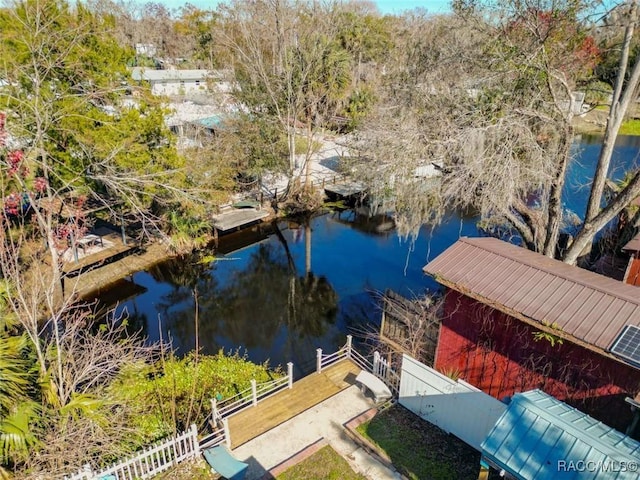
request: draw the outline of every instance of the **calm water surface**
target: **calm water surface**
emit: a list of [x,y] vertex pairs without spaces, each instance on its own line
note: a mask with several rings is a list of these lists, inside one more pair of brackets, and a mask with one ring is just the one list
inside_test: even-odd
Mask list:
[[[279,235],[272,226],[257,227],[245,232],[222,237],[216,261],[204,264],[195,257],[165,262],[147,271],[137,273],[102,296],[104,303],[120,302],[116,310],[128,312],[132,326],[142,328],[151,341],[170,338],[180,354],[195,348],[195,310],[194,291],[197,291],[199,310],[199,344],[205,354],[240,349],[253,361],[280,365],[293,360],[298,375],[313,370],[316,347],[332,352],[344,343],[347,332],[375,327],[379,321],[377,294],[389,288],[409,297],[439,288],[436,283],[421,272],[423,267],[462,236],[478,236],[477,218],[453,213],[438,228],[423,227],[416,241],[404,241],[397,236],[386,217],[369,218],[352,211],[317,216],[306,226],[288,222],[278,222]],[[576,145],[577,159],[572,163],[565,191],[565,207],[583,216],[588,196],[588,182],[594,170],[601,139],[588,137]],[[622,137],[612,167],[615,179],[621,178],[626,167],[637,162],[640,138]]]

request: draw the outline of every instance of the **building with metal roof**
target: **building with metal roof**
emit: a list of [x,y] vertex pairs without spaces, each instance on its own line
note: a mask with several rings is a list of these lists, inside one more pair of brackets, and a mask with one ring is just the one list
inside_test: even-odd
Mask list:
[[570,402],[612,427],[625,431],[631,423],[631,414],[624,398],[636,396],[640,390],[640,294],[638,288],[556,260],[494,238],[461,238],[423,269],[447,288],[435,360],[435,369],[457,371],[463,379],[498,399],[524,391],[539,388],[559,399]]
[[223,115],[217,114],[208,117],[199,119],[194,122],[198,125],[204,128],[211,130],[215,130],[222,126],[224,122],[225,118]]
[[555,325],[550,333],[568,338],[608,355],[610,347],[627,324],[640,326],[640,292],[637,288],[584,269],[579,268],[494,238],[462,238],[423,269],[435,277],[438,282],[486,303],[487,302],[506,313],[549,329],[548,325]]
[[207,91],[207,79],[211,76],[211,72],[207,70],[181,70],[175,69],[159,70],[148,68],[136,67],[131,70],[132,79],[136,81],[146,81],[150,83],[152,93],[155,95],[183,95],[191,93],[199,93]]
[[507,408],[481,445],[482,461],[503,472],[505,477],[524,480],[571,479],[637,480],[640,475],[637,470],[640,465],[640,443],[539,390],[535,390],[515,395]]

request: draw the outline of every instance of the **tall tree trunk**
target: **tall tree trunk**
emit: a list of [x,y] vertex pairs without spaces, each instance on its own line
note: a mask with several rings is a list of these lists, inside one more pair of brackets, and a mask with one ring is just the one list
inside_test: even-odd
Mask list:
[[593,240],[595,234],[607,225],[612,220],[633,200],[640,195],[640,170],[634,176],[630,183],[603,209],[590,221],[585,221],[581,229],[574,239],[563,260],[566,263],[574,265],[582,253],[590,244]]
[[558,162],[554,180],[549,193],[548,204],[548,213],[543,252],[543,255],[554,258],[558,242],[563,213],[562,206],[562,193],[566,178],[566,174],[571,148],[571,144],[573,137],[573,129],[569,126],[563,137],[561,150],[558,156]]
[[311,122],[309,119],[307,127],[307,139],[308,141],[307,150],[305,153],[305,178],[304,182],[305,186],[305,190],[309,192],[312,190],[311,171],[312,162],[311,157],[311,151],[313,147],[313,132]]
[[312,236],[311,238],[312,233],[310,223],[310,218],[305,223],[305,272],[307,276],[311,273],[311,254]]
[[274,59],[276,63],[275,70],[278,75],[281,75],[284,69],[284,34],[281,20],[282,14],[281,9],[281,5],[279,0],[274,0],[272,4],[274,12],[276,27],[276,47],[277,51],[275,52]]
[[[631,0],[627,25],[613,94],[602,147],[600,152],[591,190],[584,223],[579,235],[584,239],[586,234],[592,241],[597,231],[593,232],[589,235],[586,231],[581,235],[588,225],[592,225],[593,221],[600,212],[603,193],[611,161],[613,151],[619,130],[629,106],[636,96],[636,92],[640,81],[640,55],[636,60],[630,79],[626,81],[626,75],[631,47],[631,41],[634,34],[638,9],[638,0]],[[577,258],[582,252],[589,253],[588,241],[582,246],[572,244],[569,248],[566,258]]]

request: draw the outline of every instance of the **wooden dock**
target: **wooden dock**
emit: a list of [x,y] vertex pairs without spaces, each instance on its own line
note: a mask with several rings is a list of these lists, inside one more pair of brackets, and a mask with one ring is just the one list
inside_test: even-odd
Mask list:
[[347,181],[345,182],[332,184],[330,185],[325,185],[324,189],[326,194],[338,198],[346,198],[351,197],[365,193],[365,186],[358,182]]
[[232,448],[235,448],[277,426],[354,384],[355,378],[362,369],[349,360],[345,359],[323,369],[321,373],[313,373],[294,383],[292,389],[285,389],[262,401],[257,406],[246,409],[228,418]]
[[[129,255],[119,260],[115,257],[107,264],[91,269],[71,278],[67,277],[64,281],[65,289],[67,295],[73,292],[81,298],[93,299],[97,295],[102,296],[104,292],[109,290],[113,285],[117,285],[120,280],[135,273],[149,268],[154,265],[171,257],[165,245],[158,243],[154,243],[145,246],[143,250],[136,249]],[[128,285],[124,291],[130,293],[132,288],[139,288]],[[125,293],[125,297],[118,299],[124,301],[128,293]]]
[[246,208],[241,209],[233,209],[213,216],[212,221],[213,227],[217,230],[223,232],[253,223],[263,219],[269,215],[269,210]]
[[126,236],[127,244],[123,242],[121,233],[106,227],[101,227],[92,232],[102,242],[108,242],[109,246],[99,249],[99,251],[83,256],[76,261],[72,260],[66,262],[63,268],[63,272],[66,277],[72,277],[87,271],[120,259],[132,253],[138,248],[136,242],[132,239]]

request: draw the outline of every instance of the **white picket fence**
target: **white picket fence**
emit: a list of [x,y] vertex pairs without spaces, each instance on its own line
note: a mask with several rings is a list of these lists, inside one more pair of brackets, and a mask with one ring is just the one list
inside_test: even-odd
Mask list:
[[147,479],[187,459],[192,458],[200,454],[200,448],[196,426],[192,425],[188,431],[180,435],[146,448],[134,456],[102,470],[94,471],[88,463],[83,469],[70,476],[64,476],[65,480],[130,480]]
[[198,433],[195,424],[188,431],[176,437],[161,442],[146,448],[135,455],[109,467],[95,472],[89,464],[73,475],[64,477],[65,480],[138,480],[147,479],[189,458],[197,456],[204,449],[209,448],[225,443],[230,447],[231,439],[228,424],[228,417],[252,406],[286,388],[292,388],[293,380],[293,365],[290,361],[287,365],[287,376],[258,384],[255,379],[251,381],[251,387],[234,396],[219,402],[215,399],[211,399],[212,407],[212,420],[213,432],[198,441]]
[[391,390],[395,398],[398,398],[400,383],[400,374],[394,371],[386,360],[380,356],[379,352],[375,351],[373,355],[373,360],[370,361],[353,347],[352,336],[348,334],[346,344],[339,350],[331,354],[324,354],[321,348],[316,349],[316,370],[319,374],[323,369],[344,359],[349,359],[364,370],[369,371],[384,382]]
[[399,394],[401,375],[392,369],[387,360],[381,357],[377,350],[374,354],[372,373],[383,381],[391,390],[395,398],[397,398]]

